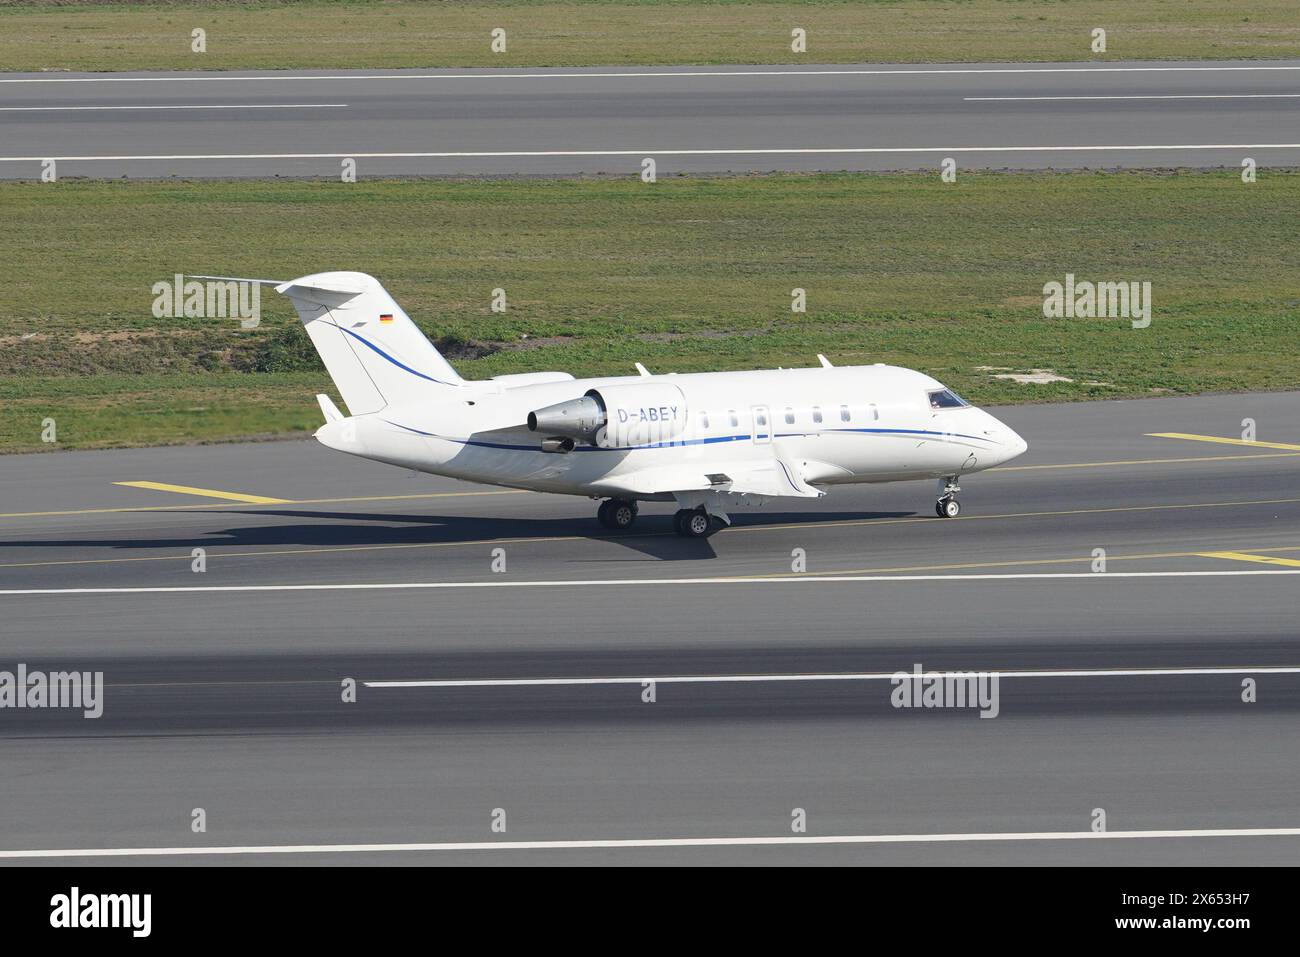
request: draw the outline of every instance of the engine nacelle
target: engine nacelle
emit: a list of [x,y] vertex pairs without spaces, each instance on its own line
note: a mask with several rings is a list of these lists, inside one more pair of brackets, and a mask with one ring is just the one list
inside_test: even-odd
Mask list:
[[568,400],[528,413],[527,424],[530,431],[539,432],[549,436],[566,437],[594,444],[597,433],[605,426],[606,416],[603,404],[589,394],[580,398]]
[[673,441],[684,433],[688,422],[685,398],[677,386],[662,382],[608,386],[590,390],[582,397],[555,404],[528,414],[529,430],[549,436],[568,437],[605,448],[625,448]]
[[622,448],[671,442],[684,434],[688,423],[685,397],[678,386],[662,381],[609,386],[591,390],[586,395],[599,399],[606,412],[605,428],[596,436],[596,444],[606,448]]

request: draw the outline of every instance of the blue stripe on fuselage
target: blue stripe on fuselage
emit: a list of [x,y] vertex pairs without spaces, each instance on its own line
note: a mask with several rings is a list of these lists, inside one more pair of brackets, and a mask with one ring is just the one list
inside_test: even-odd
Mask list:
[[[619,452],[699,445],[751,440],[751,434],[730,435],[606,449],[590,446],[575,447],[574,452]],[[817,434],[851,433],[897,435],[901,436],[916,435],[971,439],[996,445],[991,439],[961,434],[940,432],[928,430],[892,429],[863,429],[834,429],[819,433],[778,433],[775,438],[786,438]],[[457,439],[426,432],[385,419],[387,423],[413,433],[469,446],[522,451],[539,451],[538,446],[487,442],[481,440]]]

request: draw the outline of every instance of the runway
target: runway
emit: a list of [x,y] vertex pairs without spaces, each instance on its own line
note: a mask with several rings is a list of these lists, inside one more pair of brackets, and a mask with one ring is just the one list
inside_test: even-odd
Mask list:
[[[0,858],[10,863],[96,860],[189,863],[940,863],[1295,863],[1300,856],[1300,766],[1295,735],[1300,691],[1295,615],[1300,556],[1300,393],[1278,393],[1001,408],[995,413],[1029,441],[1030,452],[1007,467],[965,478],[960,519],[935,519],[930,482],[836,489],[821,502],[737,512],[735,526],[702,543],[671,535],[669,506],[647,505],[631,534],[600,530],[592,501],[478,487],[384,468],[301,442],[12,456],[0,476],[0,667],[104,672],[104,712],[0,709],[0,762],[6,770],[6,800],[0,807]],[[894,708],[888,675],[914,668],[999,673],[999,711]],[[1105,809],[1109,840],[1090,834],[1096,808]],[[207,832],[190,830],[194,807],[207,812]],[[1258,442],[1242,443],[1243,419],[1255,421]],[[796,808],[806,813],[807,832],[791,831]],[[356,702],[343,702],[345,680],[357,682]],[[1243,681],[1253,681],[1258,700],[1243,703]]]
[[355,160],[357,176],[641,174],[643,159],[654,158],[658,176],[684,172],[935,169],[950,156],[960,169],[1121,168],[1238,166],[1247,155],[1263,167],[1300,165],[1300,60],[1093,63],[1088,64],[839,65],[720,67],[137,74],[0,74],[0,178],[36,179],[45,159],[55,159],[58,176],[227,178],[281,176],[339,178],[345,158]]

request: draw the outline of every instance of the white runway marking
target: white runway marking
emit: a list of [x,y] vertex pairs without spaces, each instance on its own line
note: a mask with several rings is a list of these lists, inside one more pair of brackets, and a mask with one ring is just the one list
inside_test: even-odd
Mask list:
[[[422,688],[617,685],[651,682],[667,684],[710,683],[861,681],[892,680],[901,674],[911,677],[913,672],[857,673],[663,676],[574,678],[570,677],[511,679],[432,679],[363,681],[364,686],[370,688]],[[1221,675],[1300,674],[1300,666],[1269,666],[1260,668],[1232,667],[1027,671],[984,670],[985,674],[996,674],[1001,678],[1029,678]],[[965,667],[956,670],[964,672],[978,672],[982,669]]]
[[344,103],[329,103],[327,104],[264,104],[220,105],[155,105],[133,106],[122,105],[100,106],[0,107],[0,112],[56,112],[79,111],[131,111],[154,110],[243,110],[266,109],[309,109],[342,108],[349,106]]
[[333,81],[448,80],[662,78],[681,78],[862,76],[1049,74],[1105,73],[1250,72],[1299,71],[1300,65],[1236,65],[1232,66],[1098,66],[1017,68],[1013,67],[977,67],[968,69],[955,67],[884,69],[860,68],[733,70],[694,70],[563,72],[381,74],[285,75],[199,75],[149,76],[29,77],[0,79],[0,84],[47,83],[214,82],[261,82]]
[[1078,841],[1170,839],[1197,839],[1227,837],[1300,837],[1300,828],[1280,828],[1180,829],[1112,831],[992,832],[865,835],[725,837],[592,840],[546,840],[524,841],[265,845],[1,850],[0,859],[38,859],[63,858],[243,855],[273,854],[284,855],[336,853],[342,854],[429,851],[558,850],[771,846],[828,845],[869,845],[927,843]]
[[1090,100],[1168,100],[1201,99],[1269,99],[1300,98],[1300,94],[1293,93],[1283,94],[1184,94],[1162,95],[1087,95],[964,97],[963,101],[974,102],[1057,101]]
[[473,151],[426,151],[298,153],[186,154],[67,155],[59,156],[0,156],[0,162],[41,162],[48,159],[64,162],[305,159],[499,158],[701,156],[865,154],[1078,152],[1231,150],[1300,149],[1300,143],[1257,143],[1253,144],[1142,144],[1010,146],[885,147],[716,149],[636,149]]
[[1,589],[0,596],[151,594],[266,592],[358,591],[444,589],[632,586],[851,583],[946,582],[1048,580],[1114,580],[1152,578],[1220,578],[1298,575],[1298,568],[1124,572],[1109,572],[921,575],[738,577],[548,580],[437,582],[332,583],[207,586],[143,586]]

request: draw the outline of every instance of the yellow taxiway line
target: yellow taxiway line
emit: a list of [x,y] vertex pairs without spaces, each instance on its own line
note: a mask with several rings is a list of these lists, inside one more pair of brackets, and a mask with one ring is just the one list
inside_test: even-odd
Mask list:
[[[1139,512],[1147,512],[1209,508],[1289,504],[1300,503],[1300,498],[1282,498],[1278,499],[1227,501],[1196,503],[1180,503],[1140,506],[1117,506],[1011,513],[972,514],[943,520],[950,524],[996,520]],[[773,524],[737,525],[727,529],[729,534],[800,529],[817,529],[921,523],[933,523],[932,515],[900,518],[877,518]]]
[[991,473],[1016,472],[1065,469],[1095,468],[1225,461],[1248,459],[1260,459],[1290,457],[1300,457],[1300,451],[1288,452],[1183,457],[1177,458],[1158,458],[1075,463],[1030,465],[1026,466],[1000,466],[987,470]]
[[1249,553],[1230,551],[1222,551],[1218,552],[1206,552],[1198,553],[1199,557],[1251,562],[1290,567],[1300,567],[1300,560]]
[[[506,489],[502,490],[420,493],[397,495],[341,497],[298,500],[269,500],[280,504],[303,505],[363,503],[392,501],[521,494],[529,494],[521,490]],[[81,509],[0,513],[0,518],[22,518],[165,511],[196,511],[205,509],[230,508],[230,502],[216,503],[88,508]]]
[[[145,482],[125,482],[113,484],[219,497],[225,500],[217,503],[105,507],[0,513],[0,519],[50,517],[161,511],[186,511],[230,507],[230,503],[311,505],[322,504],[342,504],[502,495],[537,494],[515,489],[420,493],[395,495],[338,497],[288,500],[255,496],[239,497],[234,493]],[[1296,451],[1275,453],[1158,458],[1017,466],[1001,466],[988,471],[997,473],[1051,470],[1137,466],[1290,457],[1300,457],[1300,445],[1288,446],[1279,446]],[[1196,438],[1233,444],[1269,446],[1263,443],[1249,443],[1239,440],[1219,439],[1171,433],[1151,433],[1160,437]]]
[[1184,433],[1168,432],[1170,433],[1147,433],[1151,437],[1157,437],[1258,448],[1296,451],[1300,451],[1300,444],[1293,444],[1257,441],[1231,438]]
[[289,500],[278,498],[171,484],[148,481],[123,481],[112,483],[119,486],[156,490],[252,504],[287,504]]
[[[344,545],[213,553],[224,558],[254,558],[293,555],[312,555],[351,552],[447,548],[592,540],[590,535],[558,535],[548,536],[356,545]],[[1300,498],[1111,507],[963,516],[944,521],[945,527],[959,523],[997,520],[1047,518],[1068,515],[1083,515],[1268,505],[1300,503]],[[923,523],[935,526],[936,520],[928,515],[902,518],[843,520],[839,521],[748,525],[733,526],[727,534],[794,530],[815,531],[834,528]],[[71,559],[0,564],[0,568],[12,568],[192,560],[190,552],[181,554],[97,559]],[[599,537],[618,540],[659,537],[671,537],[673,533],[665,531]],[[1204,551],[1191,551],[1184,553],[1169,553],[1158,557],[1191,557],[1203,555]],[[220,543],[195,542],[189,544],[219,547]],[[1090,561],[1091,556],[1058,561]],[[1006,564],[1033,564],[1032,560]],[[1255,549],[1252,551],[1268,551],[1281,549]]]
[[[846,569],[835,569],[817,573],[831,576],[960,571],[1015,567],[1088,564],[1096,560],[1093,555],[1076,555],[1067,557],[1036,559],[1008,559],[992,561]],[[1211,553],[1195,551],[1175,551],[1116,555],[1107,555],[1107,562],[1118,561],[1174,559],[1204,557],[1222,557],[1239,553]],[[1255,549],[1260,552],[1300,552],[1300,546],[1284,546]],[[777,572],[763,577],[780,578],[807,576],[808,572]],[[1300,562],[1279,558],[1275,564],[1300,566]],[[729,576],[739,578],[746,578],[755,576]],[[1260,555],[1261,562],[1267,560]]]

